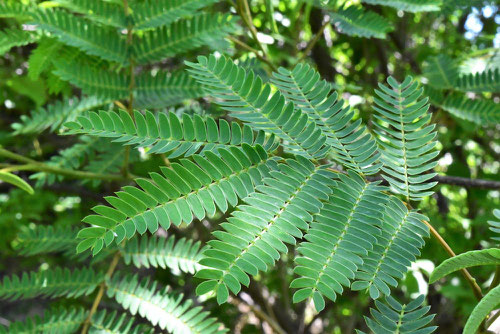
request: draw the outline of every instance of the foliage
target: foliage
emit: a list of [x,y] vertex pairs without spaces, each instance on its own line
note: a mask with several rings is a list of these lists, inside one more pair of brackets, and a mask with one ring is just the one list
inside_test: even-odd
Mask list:
[[0,4],[0,104],[4,106],[0,127],[0,259],[1,333],[63,332],[68,333],[334,333],[382,333],[483,332],[494,330],[500,280],[498,138],[500,73],[497,28],[500,12],[490,1],[388,0],[341,1],[199,0],[86,0],[24,1],[6,0]]

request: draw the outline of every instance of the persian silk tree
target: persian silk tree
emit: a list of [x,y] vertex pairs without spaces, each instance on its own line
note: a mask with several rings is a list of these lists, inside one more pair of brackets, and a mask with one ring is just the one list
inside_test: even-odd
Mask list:
[[[0,180],[31,193],[76,179],[95,196],[82,199],[96,204],[71,226],[37,225],[20,230],[15,240],[17,254],[28,257],[62,254],[65,262],[45,264],[43,268],[9,274],[0,279],[0,300],[53,299],[55,304],[42,315],[0,327],[0,333],[156,333],[222,333],[235,330],[228,315],[249,311],[276,333],[305,333],[305,315],[309,332],[315,321],[347,295],[374,301],[357,333],[430,333],[437,330],[424,295],[413,295],[413,300],[399,301],[412,265],[420,258],[422,249],[432,236],[451,256],[436,268],[428,280],[432,283],[459,269],[479,301],[465,326],[465,333],[474,333],[499,304],[498,269],[488,291],[484,293],[466,268],[483,265],[500,266],[498,248],[492,247],[456,255],[420,207],[434,195],[434,186],[451,181],[436,172],[441,146],[432,109],[438,106],[461,118],[486,125],[496,124],[498,104],[464,93],[499,93],[498,69],[473,75],[459,74],[456,64],[441,57],[430,58],[422,74],[387,76],[368,92],[369,119],[350,106],[346,96],[305,60],[289,66],[276,66],[260,41],[247,0],[239,1],[224,14],[216,1],[123,1],[57,0],[49,3],[0,3],[0,16],[16,24],[1,34],[5,49],[36,43],[27,60],[31,79],[46,78],[54,94],[76,94],[36,108],[11,126],[16,137],[53,133],[68,144],[44,163],[0,146],[0,155],[3,159]],[[383,40],[395,29],[390,21],[369,8],[376,4],[411,13],[441,10],[441,2],[432,0],[402,1],[364,1],[362,6],[333,1],[306,5],[320,7],[330,17],[305,50],[310,51],[325,28],[335,27],[340,34]],[[233,44],[260,59],[259,63],[231,56]],[[268,20],[276,26],[273,1],[264,1]],[[279,289],[285,310],[277,308],[269,291]],[[238,39],[243,30],[255,43],[257,50]],[[492,233],[499,232],[499,222],[490,221]],[[28,181],[21,176],[33,171]],[[301,327],[293,328],[296,317]]]

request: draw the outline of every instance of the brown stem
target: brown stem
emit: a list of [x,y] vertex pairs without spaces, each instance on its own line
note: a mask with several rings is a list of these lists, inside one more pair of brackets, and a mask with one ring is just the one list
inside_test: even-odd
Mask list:
[[266,63],[273,71],[277,70],[275,66],[269,61],[269,59],[259,53],[259,51],[253,48],[247,44],[231,36],[226,37],[232,41],[232,42],[249,51],[255,54],[257,58]]
[[303,52],[302,56],[300,57],[299,62],[304,60],[315,45],[318,42],[322,35],[326,27],[329,26],[330,22],[331,21],[326,21],[316,33],[313,38],[309,43]]
[[[451,257],[455,257],[456,255],[452,249],[442,237],[439,233],[428,221],[422,220],[427,227],[429,228],[431,233],[445,250],[449,255]],[[481,300],[483,296],[481,289],[474,278],[470,274],[466,268],[460,270],[462,274],[472,289],[475,296],[478,300]]]
[[240,299],[233,298],[233,304],[238,305],[243,304],[249,307],[252,313],[253,313],[259,318],[270,325],[270,326],[276,333],[281,334],[286,334],[286,333],[280,326],[277,322],[259,308],[253,305],[247,303]]
[[[82,329],[81,334],[87,334],[90,325],[92,317],[96,311],[99,304],[103,296],[106,289],[106,281],[103,281],[100,285],[98,292],[95,298],[89,313],[83,325]],[[121,252],[117,251],[114,256],[107,272],[106,271],[105,280],[111,277],[119,261],[120,257],[120,253]]]

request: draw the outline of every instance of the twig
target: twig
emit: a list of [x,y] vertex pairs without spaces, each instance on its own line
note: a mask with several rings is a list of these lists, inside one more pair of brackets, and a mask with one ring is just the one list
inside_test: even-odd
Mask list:
[[45,164],[1,148],[0,149],[0,156],[25,163],[24,165],[9,165],[3,169],[5,171],[24,170],[46,172],[62,175],[74,178],[81,178],[96,179],[114,181],[121,181],[131,179],[130,175],[126,177],[122,175],[95,173],[83,171],[77,171],[58,167]]
[[488,292],[490,291],[497,286],[500,282],[500,265],[497,265],[496,268],[496,270],[492,281],[488,290]]
[[[444,239],[434,227],[426,220],[421,220],[429,229],[431,233],[445,250],[449,255],[451,257],[455,257],[456,255],[455,253]],[[481,300],[483,296],[481,289],[476,281],[468,271],[469,270],[465,269],[461,269],[461,272],[473,291],[474,295],[476,299]],[[406,204],[411,210],[411,206],[407,203]]]
[[240,10],[240,15],[242,18],[245,24],[248,28],[252,34],[253,38],[266,57],[267,58],[266,52],[259,40],[257,35],[257,31],[254,25],[253,24],[253,20],[251,14],[250,8],[248,4],[247,0],[238,0],[238,2]]
[[269,324],[274,331],[279,334],[287,334],[274,319],[273,319],[259,308],[253,305],[247,303],[240,299],[233,298],[233,303],[237,305],[242,304],[247,305],[253,313],[264,321]]
[[462,186],[467,188],[471,188],[471,187],[475,188],[492,189],[500,189],[500,181],[489,180],[481,179],[473,179],[461,177],[452,176],[448,176],[436,175],[432,180],[440,183],[452,185]]
[[[104,280],[100,285],[99,290],[93,303],[89,313],[83,325],[82,329],[81,334],[87,334],[91,321],[92,317],[96,311],[99,304],[104,294],[106,287],[106,281]],[[107,272],[106,271],[105,280],[111,277],[117,265],[120,258],[120,253],[121,252],[117,251],[114,256]]]
[[[489,180],[481,179],[475,179],[453,176],[437,175],[429,181],[436,181],[440,184],[445,184],[457,186],[461,186],[467,188],[496,189],[500,189],[500,181]],[[384,185],[388,185],[387,181],[379,175],[375,176],[367,177],[367,181],[377,181],[382,180]]]
[[326,21],[316,33],[313,38],[309,43],[303,52],[302,56],[300,57],[299,62],[304,60],[315,45],[318,42],[322,35],[325,29],[330,23],[330,21]]
[[257,58],[264,62],[274,71],[278,70],[277,69],[270,61],[269,59],[259,53],[259,51],[253,48],[247,44],[229,35],[227,38],[232,41],[232,42],[249,51],[255,54]]
[[497,310],[497,312],[485,322],[485,328],[487,329],[497,320],[500,315],[500,310]]
[[[134,69],[135,63],[133,57],[131,57],[130,47],[131,47],[133,39],[133,25],[131,20],[128,20],[129,22],[127,28],[127,38],[126,43],[128,50],[127,50],[129,57],[129,78],[130,80],[128,89],[129,89],[128,105],[126,109],[129,115],[133,118],[134,89],[135,85],[135,76]],[[124,154],[124,159],[122,169],[122,174],[126,177],[129,173],[129,168],[130,146],[126,146]],[[127,0],[123,0],[124,9],[126,18],[129,19],[130,12]]]

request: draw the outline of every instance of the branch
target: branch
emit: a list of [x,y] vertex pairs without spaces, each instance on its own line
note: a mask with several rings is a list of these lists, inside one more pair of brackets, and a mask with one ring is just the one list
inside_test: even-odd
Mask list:
[[[81,334],[87,334],[91,321],[93,315],[96,311],[99,304],[104,294],[106,287],[105,280],[100,285],[100,287],[89,313],[83,325],[82,329]],[[120,251],[117,251],[114,256],[107,272],[104,279],[107,279],[111,277],[117,265],[120,258]]]
[[300,57],[299,62],[304,60],[315,45],[318,42],[322,35],[325,29],[330,23],[330,21],[326,21],[316,33],[303,52],[302,56]]
[[[481,179],[475,179],[453,176],[437,175],[429,181],[436,181],[440,184],[445,184],[465,187],[466,188],[472,188],[491,189],[496,190],[500,189],[500,181],[489,180]],[[388,185],[388,183],[382,176],[378,175],[376,176],[367,177],[367,181],[377,181],[381,180],[383,185]],[[336,171],[344,173],[344,171],[338,170]]]
[[253,24],[253,20],[251,14],[251,13],[247,0],[238,0],[239,13],[243,20],[245,24],[248,28],[252,35],[254,40],[262,51],[265,57],[267,58],[266,52],[259,40],[257,35],[257,31],[254,25]]
[[26,163],[23,165],[10,165],[4,169],[12,171],[15,170],[24,170],[44,172],[52,173],[62,175],[73,178],[79,178],[96,179],[112,181],[121,181],[130,179],[130,175],[126,177],[122,175],[113,174],[91,173],[93,172],[78,171],[57,167],[42,163],[4,149],[0,147],[0,156]]
[[262,320],[270,325],[270,326],[276,333],[281,334],[287,334],[274,319],[273,319],[259,308],[253,305],[247,303],[240,299],[233,298],[232,300],[235,305],[237,306],[242,304],[248,306],[253,313]]
[[438,183],[453,185],[462,186],[466,188],[472,188],[493,189],[500,189],[500,181],[489,180],[481,179],[473,179],[461,177],[453,176],[447,176],[437,175],[431,180],[440,182]]
[[[133,112],[134,92],[133,92],[135,85],[134,60],[132,56],[131,49],[133,38],[133,24],[131,19],[130,21],[130,12],[128,2],[127,0],[123,0],[124,10],[126,17],[129,22],[127,28],[127,38],[126,42],[127,46],[127,50],[129,58],[129,75],[130,81],[128,89],[129,89],[129,93],[128,104],[126,110],[133,119]],[[126,146],[125,150],[124,159],[122,167],[122,173],[126,178],[129,173],[129,168],[130,146]]]
[[249,51],[255,54],[257,58],[266,63],[273,71],[277,70],[275,66],[271,63],[269,59],[259,53],[259,51],[251,47],[245,43],[229,35],[227,38],[232,41],[232,42]]
[[[450,258],[457,256],[455,253],[444,239],[434,227],[426,220],[421,220],[429,229],[431,233],[436,239],[447,253],[449,254]],[[483,296],[481,289],[474,278],[473,278],[466,268],[460,270],[462,274],[470,286],[473,291],[473,294],[479,302]],[[409,203],[405,203],[408,208],[413,209]]]

